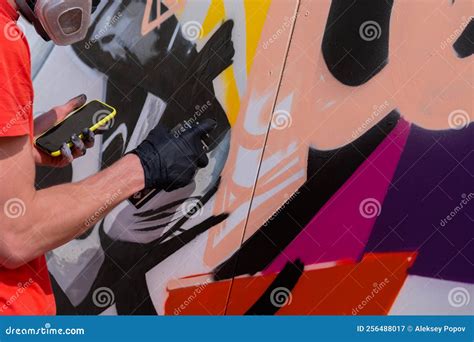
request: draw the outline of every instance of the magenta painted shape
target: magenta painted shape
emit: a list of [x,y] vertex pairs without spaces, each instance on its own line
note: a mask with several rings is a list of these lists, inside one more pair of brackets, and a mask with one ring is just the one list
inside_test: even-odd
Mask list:
[[358,259],[363,252],[381,207],[407,139],[410,129],[409,123],[401,118],[396,126],[386,138],[321,209],[305,228],[263,272],[265,274],[281,271],[288,261],[293,261],[298,258],[306,265],[343,259]]

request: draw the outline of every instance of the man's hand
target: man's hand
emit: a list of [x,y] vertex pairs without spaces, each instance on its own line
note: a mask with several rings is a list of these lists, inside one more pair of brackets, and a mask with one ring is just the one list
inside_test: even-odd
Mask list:
[[[84,128],[81,132],[83,136],[82,140],[76,135],[71,136],[71,141],[74,147],[70,148],[66,142],[61,146],[61,156],[57,157],[53,157],[36,148],[33,150],[35,162],[38,165],[60,168],[68,165],[76,158],[83,156],[86,152],[87,149],[93,147],[95,138],[94,133],[89,130],[89,128]],[[34,120],[34,133],[35,137],[40,135],[52,127],[57,123],[62,121],[72,112],[80,108],[86,103],[87,99],[86,95],[81,95],[72,99],[63,105],[55,107],[49,111],[43,114]]]
[[169,133],[167,129],[159,125],[151,131],[149,135],[132,153],[136,154],[139,158],[143,167],[145,176],[145,188],[158,188],[167,191],[171,191],[188,185],[192,180],[198,168],[202,168],[207,166],[208,160],[205,149],[202,142],[202,138],[211,132],[216,126],[216,121],[208,119],[199,124],[189,129],[177,137]]

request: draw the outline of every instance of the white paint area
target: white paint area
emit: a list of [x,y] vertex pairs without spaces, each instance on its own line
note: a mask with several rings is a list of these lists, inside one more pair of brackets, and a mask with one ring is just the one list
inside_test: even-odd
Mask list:
[[[126,153],[130,151],[137,147],[148,135],[151,130],[155,127],[161,119],[162,115],[166,108],[166,103],[155,95],[148,93],[147,97],[135,129],[132,134],[128,145],[126,149]],[[124,115],[133,115],[133,113],[124,113]]]
[[224,0],[224,4],[227,18],[234,20],[234,25],[232,37],[233,43],[234,43],[235,53],[233,60],[234,75],[240,97],[245,94],[247,86],[247,77],[249,70],[247,70],[247,54],[246,15],[243,1],[228,0]]
[[246,110],[244,122],[244,127],[245,131],[252,135],[257,136],[263,135],[267,133],[268,127],[268,122],[262,119],[263,111],[264,106],[267,105],[270,98],[273,98],[274,92],[272,91],[260,96],[258,95],[251,94],[248,105]]
[[[264,176],[275,168],[283,160],[289,157],[296,152],[297,148],[297,142],[290,142],[286,150],[281,150],[271,155],[265,159],[262,163],[261,168],[259,174],[259,178]],[[283,168],[285,168],[286,164]]]
[[49,253],[47,256],[47,262],[49,271],[54,277],[73,305],[79,305],[84,299],[97,276],[104,259],[104,255],[99,241],[98,230],[96,227],[87,238],[83,240],[73,240]]
[[200,23],[203,23],[207,15],[211,1],[212,0],[202,0],[198,1],[187,1],[185,8],[182,13],[177,15],[180,23],[184,23],[190,21],[196,21]]
[[[41,113],[47,111],[53,107],[62,104],[79,95],[85,93],[89,99],[103,99],[105,94],[105,86],[107,77],[103,74],[86,66],[76,55],[71,47],[55,47],[42,67],[34,81],[34,88],[41,90],[36,92],[34,104],[34,113]],[[58,65],[60,65],[62,69],[68,72],[58,72]],[[47,87],[42,86],[47,84]]]
[[237,154],[237,160],[234,172],[232,178],[235,183],[240,186],[248,188],[252,188],[254,185],[256,176],[253,172],[249,172],[249,170],[256,170],[260,162],[262,151],[262,149],[252,150],[239,146]]
[[412,275],[409,275],[401,289],[389,313],[391,315],[472,315],[474,312],[474,284],[443,280]]

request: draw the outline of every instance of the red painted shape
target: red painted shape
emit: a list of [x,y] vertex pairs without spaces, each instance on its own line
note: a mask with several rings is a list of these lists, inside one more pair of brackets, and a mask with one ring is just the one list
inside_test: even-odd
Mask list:
[[[400,290],[407,276],[407,270],[413,263],[416,257],[416,252],[401,252],[397,253],[374,253],[366,254],[360,263],[355,263],[349,260],[308,266],[292,291],[287,304],[281,307],[277,314],[285,315],[384,315],[388,313]],[[165,313],[169,315],[221,315],[225,312],[223,304],[227,296],[230,280],[215,282],[209,282],[209,276],[202,276],[190,277],[170,282],[168,287],[169,295],[165,305]],[[251,276],[235,277],[227,310],[228,315],[242,315],[258,300],[275,279],[276,274],[260,275]]]

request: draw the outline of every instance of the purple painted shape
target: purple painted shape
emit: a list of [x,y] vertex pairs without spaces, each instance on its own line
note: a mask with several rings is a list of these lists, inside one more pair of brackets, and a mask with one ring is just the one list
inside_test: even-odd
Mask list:
[[474,124],[470,123],[469,127],[457,130],[431,131],[412,125],[408,139],[392,182],[394,186],[389,190],[385,199],[382,212],[375,225],[366,248],[365,252],[418,251],[418,256],[408,273],[429,277],[463,282],[474,283],[474,181]]
[[[400,119],[395,128],[346,182],[330,199],[321,209],[305,228],[263,272],[264,274],[281,271],[288,261],[292,261],[298,258],[306,265],[316,263],[332,261],[349,258],[358,259],[363,252],[380,208],[383,201],[409,134],[410,126],[405,120]],[[376,213],[372,211],[375,207]]]

